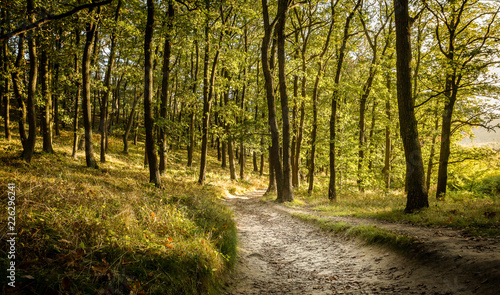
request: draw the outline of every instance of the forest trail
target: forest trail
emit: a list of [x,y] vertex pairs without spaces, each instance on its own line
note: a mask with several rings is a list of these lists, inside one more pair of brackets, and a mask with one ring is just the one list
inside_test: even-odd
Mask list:
[[[451,249],[462,246],[454,244],[461,239],[457,236],[443,234],[437,238],[445,237],[448,241],[434,245],[434,240],[424,240],[429,246],[429,259],[419,260],[402,256],[381,247],[361,245],[359,241],[349,240],[325,232],[316,227],[291,217],[288,211],[294,210],[278,204],[259,201],[265,190],[261,190],[242,196],[229,196],[225,202],[234,210],[238,227],[240,246],[240,258],[231,282],[226,291],[226,295],[247,294],[498,294],[500,284],[499,275],[498,244],[474,249],[475,241],[471,241],[471,248],[463,248],[461,254],[453,258],[456,252],[448,253],[445,245],[450,244]],[[428,229],[421,227],[402,225],[410,235],[417,235],[409,231],[413,227],[422,231],[418,236],[431,236],[437,229]],[[482,258],[479,265],[474,264],[474,256]],[[484,259],[483,255],[490,255],[490,259]],[[427,230],[427,235],[422,234]]]

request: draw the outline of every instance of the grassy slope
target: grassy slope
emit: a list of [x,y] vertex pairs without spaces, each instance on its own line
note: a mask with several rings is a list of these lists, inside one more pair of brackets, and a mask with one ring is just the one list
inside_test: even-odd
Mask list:
[[[10,142],[0,140],[0,178],[2,185],[2,200],[6,202],[7,192],[6,185],[10,182],[16,182],[16,215],[18,238],[16,261],[17,272],[16,289],[19,294],[64,292],[70,294],[92,294],[97,291],[109,290],[112,294],[119,293],[178,294],[217,293],[228,270],[236,260],[236,229],[232,214],[219,200],[226,193],[219,187],[228,187],[234,192],[251,189],[252,181],[229,183],[227,176],[218,174],[216,160],[209,157],[208,184],[202,187],[196,184],[198,168],[185,168],[185,156],[183,152],[169,154],[169,169],[164,179],[164,189],[157,189],[148,184],[148,172],[143,167],[143,146],[131,146],[129,155],[121,154],[122,144],[118,139],[110,138],[110,151],[107,157],[108,161],[97,170],[85,168],[84,152],[79,152],[78,160],[71,159],[70,134],[65,133],[55,141],[55,155],[36,154],[31,164],[27,165],[15,157],[20,153],[21,147],[17,138]],[[0,250],[0,258],[3,266],[7,264],[6,243],[2,243]],[[2,222],[2,239],[6,238],[6,222]],[[0,219],[7,220],[7,210],[1,210]],[[0,282],[2,286],[6,286],[6,278],[2,275]],[[96,135],[94,142],[99,142]]]
[[355,190],[341,192],[336,202],[332,203],[328,201],[326,192],[328,181],[325,177],[318,177],[313,195],[308,195],[306,187],[296,191],[296,200],[287,205],[293,207],[307,207],[320,212],[325,215],[331,215],[363,217],[367,217],[398,222],[410,222],[416,224],[430,226],[442,226],[459,228],[473,234],[496,236],[500,234],[500,196],[479,195],[468,191],[451,191],[446,201],[438,201],[430,195],[429,199],[430,207],[413,214],[404,214],[403,210],[406,202],[404,191],[392,191],[388,193],[381,191],[368,191],[361,193]]

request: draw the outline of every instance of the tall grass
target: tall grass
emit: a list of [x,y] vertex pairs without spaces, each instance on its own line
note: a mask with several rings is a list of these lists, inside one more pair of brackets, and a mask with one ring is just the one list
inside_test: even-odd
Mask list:
[[[56,292],[70,294],[118,293],[153,294],[218,294],[229,270],[236,260],[236,229],[232,213],[219,201],[226,192],[220,187],[230,183],[227,177],[217,172],[217,163],[210,157],[208,185],[201,186],[196,183],[197,169],[184,167],[183,154],[175,152],[169,154],[169,169],[162,179],[164,188],[158,189],[148,184],[148,170],[143,168],[143,146],[131,146],[129,155],[121,154],[121,140],[110,137],[108,163],[100,164],[100,170],[85,168],[84,153],[80,152],[76,161],[70,158],[70,133],[64,133],[55,142],[56,155],[37,153],[29,166],[16,157],[22,150],[17,140],[0,142],[0,177],[2,185],[1,199],[6,202],[6,184],[12,182],[16,183],[16,229],[18,233],[16,287],[19,292],[44,294]],[[241,181],[229,184],[236,190],[242,191],[253,188],[251,181]],[[2,243],[0,250],[2,265],[7,262],[7,243]],[[2,223],[1,238],[6,238],[6,221]],[[7,220],[6,210],[1,210],[0,217],[3,221]],[[1,276],[0,283],[6,286],[6,276]]]

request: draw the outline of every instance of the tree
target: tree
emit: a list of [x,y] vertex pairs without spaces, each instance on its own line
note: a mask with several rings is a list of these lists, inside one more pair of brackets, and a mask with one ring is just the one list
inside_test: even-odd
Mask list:
[[435,35],[439,51],[442,55],[441,66],[444,70],[444,80],[441,84],[445,87],[437,93],[444,95],[444,107],[442,115],[441,134],[441,141],[436,198],[443,199],[446,193],[448,174],[448,165],[451,152],[450,148],[454,110],[461,91],[472,91],[484,82],[479,82],[481,75],[485,74],[490,66],[496,63],[492,57],[498,56],[499,50],[497,44],[499,40],[497,36],[498,26],[497,16],[500,10],[500,5],[491,5],[478,0],[473,1],[465,0],[458,1],[451,1],[445,5],[437,1],[424,1],[425,7],[431,12],[435,19]]
[[421,149],[418,136],[417,123],[414,111],[414,101],[411,90],[411,55],[410,32],[410,19],[408,11],[408,0],[394,0],[396,36],[396,58],[397,80],[397,94],[400,126],[400,130],[403,142],[406,164],[407,201],[405,210],[406,214],[418,209],[424,208],[429,206],[427,192],[425,187],[423,163]]
[[[272,73],[272,67],[274,67],[274,55],[271,51],[271,56],[269,56],[269,48],[270,46],[272,33],[276,24],[276,19],[270,23],[269,17],[267,0],[262,0],[264,27],[264,36],[262,40],[261,50],[262,68],[265,80],[265,85],[268,110],[268,120],[271,133],[270,166],[274,171],[274,176],[276,181],[277,193],[277,200],[283,200],[283,170],[281,162],[280,149],[280,139],[276,115],[274,84]],[[272,184],[271,179],[269,184]],[[273,45],[273,51],[275,47]]]
[[331,201],[335,200],[337,196],[336,187],[336,169],[335,152],[336,130],[337,111],[337,107],[340,97],[340,88],[339,90],[343,63],[345,58],[347,42],[350,36],[349,32],[351,21],[356,11],[360,6],[363,0],[358,0],[354,7],[348,15],[344,24],[342,41],[340,51],[339,49],[333,88],[334,86],[331,105],[330,124],[330,139],[329,151],[330,177],[329,182],[328,197]]
[[86,38],[82,59],[82,84],[83,88],[82,95],[83,122],[85,133],[85,151],[87,167],[98,169],[98,166],[94,156],[92,138],[91,113],[92,109],[90,93],[90,65],[91,53],[94,46],[94,38],[97,27],[95,20],[89,19],[85,26]]
[[154,124],[152,110],[153,85],[152,50],[152,43],[154,27],[154,17],[155,13],[154,2],[153,0],[147,0],[147,18],[144,45],[144,56],[145,60],[144,67],[144,117],[146,133],[146,153],[149,165],[150,179],[150,183],[154,183],[156,187],[161,187],[161,179],[159,173],[158,164],[156,154],[156,147],[154,135]]
[[[27,108],[27,117],[29,125],[29,129],[28,138],[26,139],[22,156],[26,162],[30,163],[34,152],[36,140],[36,110],[35,106],[37,78],[38,74],[38,68],[37,47],[35,39],[35,34],[32,30],[27,36],[30,62],[30,67],[28,87]],[[33,0],[27,0],[27,14],[31,22],[34,20],[34,13],[35,8]]]

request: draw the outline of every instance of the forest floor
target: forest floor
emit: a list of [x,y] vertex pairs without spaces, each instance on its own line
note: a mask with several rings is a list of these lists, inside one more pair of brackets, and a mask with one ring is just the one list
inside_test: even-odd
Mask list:
[[273,202],[261,200],[265,190],[260,190],[249,194],[240,196],[229,195],[226,202],[235,213],[239,234],[240,258],[231,281],[225,294],[405,294],[497,294],[500,287],[500,242],[498,238],[467,237],[460,231],[447,228],[433,228],[407,224],[387,222],[365,218],[331,216],[323,217],[335,221],[353,224],[371,224],[381,228],[415,238],[418,242],[418,252],[402,254],[383,246],[366,245],[357,239],[351,239],[322,230],[318,226],[299,220],[291,215],[299,213],[319,216],[318,212],[307,209],[293,209]]

